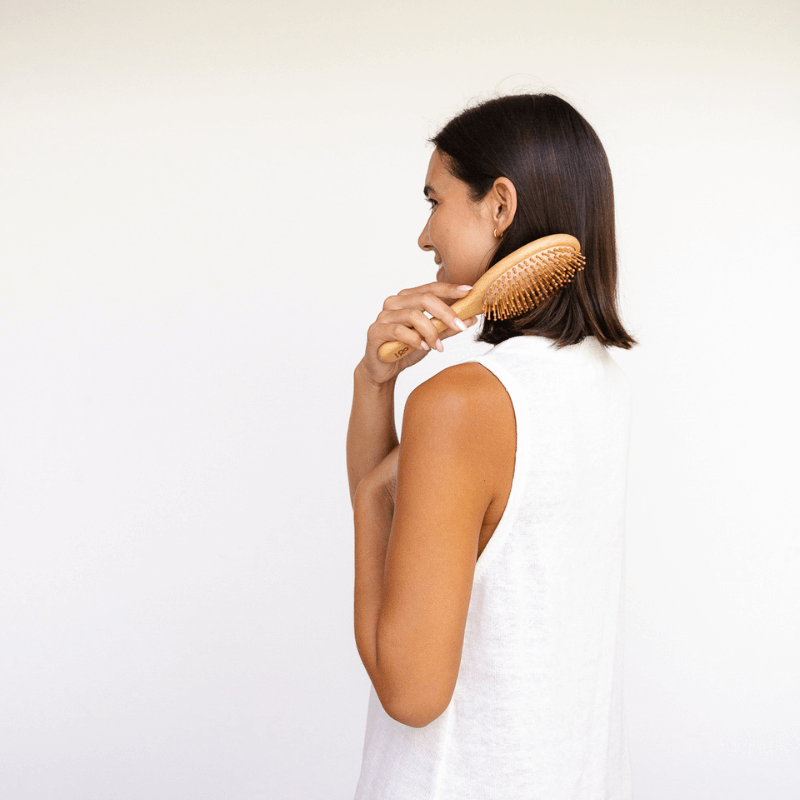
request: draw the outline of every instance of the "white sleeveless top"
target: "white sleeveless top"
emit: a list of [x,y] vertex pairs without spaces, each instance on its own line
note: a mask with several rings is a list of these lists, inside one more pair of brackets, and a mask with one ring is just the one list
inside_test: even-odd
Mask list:
[[517,436],[514,476],[505,513],[476,564],[459,672],[452,700],[443,714],[424,728],[409,727],[388,716],[371,688],[362,769],[354,800],[630,800],[631,784],[622,702],[624,559],[624,521],[631,404],[629,384],[620,368],[594,336],[559,350],[545,337],[524,336],[508,339],[472,361],[482,364],[502,382],[514,406]]

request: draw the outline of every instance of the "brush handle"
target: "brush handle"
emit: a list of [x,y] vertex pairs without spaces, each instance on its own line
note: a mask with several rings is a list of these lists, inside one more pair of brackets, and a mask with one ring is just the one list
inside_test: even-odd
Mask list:
[[[451,308],[461,320],[466,320],[481,313],[483,298],[485,290],[476,284],[467,295],[457,300]],[[411,351],[412,347],[405,343],[394,341],[385,343],[378,348],[378,358],[385,363],[392,363],[403,358]],[[431,320],[439,333],[449,329],[449,325],[438,319],[434,318]]]
[[[460,319],[464,320],[482,313],[483,309],[483,300],[489,287],[502,274],[525,259],[554,247],[569,247],[580,254],[580,245],[577,239],[568,234],[555,234],[540,238],[520,248],[502,259],[479,278],[468,294],[454,303],[451,307]],[[405,357],[412,349],[410,345],[398,341],[386,342],[378,348],[378,358],[385,363],[392,363]],[[449,328],[447,324],[437,319],[431,319],[440,333]]]

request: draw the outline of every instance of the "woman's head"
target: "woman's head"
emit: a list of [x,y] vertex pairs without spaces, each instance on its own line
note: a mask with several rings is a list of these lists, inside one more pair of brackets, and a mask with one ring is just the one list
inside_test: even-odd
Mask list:
[[[476,242],[475,256],[481,260],[481,272],[521,246],[543,236],[565,232],[578,238],[587,263],[585,269],[557,294],[523,316],[508,320],[485,320],[481,339],[494,344],[517,335],[534,334],[550,337],[562,345],[579,343],[585,336],[595,336],[602,344],[627,348],[636,343],[621,324],[616,307],[617,271],[612,177],[605,152],[591,125],[567,102],[550,94],[503,96],[464,111],[448,123],[432,140],[436,147],[429,172],[437,167],[458,180],[479,220],[483,239]],[[435,224],[433,214],[426,232]],[[451,241],[457,237],[451,228]],[[500,221],[492,227],[486,223]]]
[[501,236],[513,218],[516,207],[516,189],[506,177],[498,177],[483,195],[476,199],[470,185],[454,175],[449,158],[437,148],[431,157],[426,178],[424,193],[431,206],[431,213],[417,243],[424,250],[432,251],[438,266],[437,280],[459,284],[474,284],[490,265]]

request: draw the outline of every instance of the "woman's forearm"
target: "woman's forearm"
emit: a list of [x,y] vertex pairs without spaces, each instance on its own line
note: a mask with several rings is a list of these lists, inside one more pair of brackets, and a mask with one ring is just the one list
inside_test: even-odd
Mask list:
[[347,466],[351,500],[353,501],[359,482],[391,452],[398,443],[394,417],[394,393],[396,377],[379,385],[368,379],[360,363],[354,372],[354,386],[353,401],[347,435]]
[[384,703],[385,695],[378,669],[378,625],[383,596],[385,564],[392,521],[393,505],[383,493],[374,489],[371,480],[362,482],[354,499],[355,558],[354,607],[354,626],[357,649],[370,679]]

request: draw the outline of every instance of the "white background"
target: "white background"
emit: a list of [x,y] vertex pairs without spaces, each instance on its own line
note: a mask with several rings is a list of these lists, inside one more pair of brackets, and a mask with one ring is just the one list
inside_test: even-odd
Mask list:
[[[626,697],[636,800],[796,800],[800,795],[800,512],[798,506],[797,331],[800,147],[799,6],[790,0],[761,2],[416,2],[48,2],[5,0],[0,6],[2,233],[0,240],[0,796],[5,800],[165,800],[285,798],[348,800],[360,767],[368,684],[352,635],[352,530],[343,454],[352,378],[368,326],[389,293],[434,279],[432,258],[415,247],[427,210],[421,192],[432,134],[468,103],[500,92],[551,90],[572,101],[595,127],[608,150],[616,185],[624,319],[642,344],[630,353],[614,352],[635,386],[635,416],[629,481]],[[453,338],[400,380],[400,401],[421,380],[476,348],[466,336]]]

